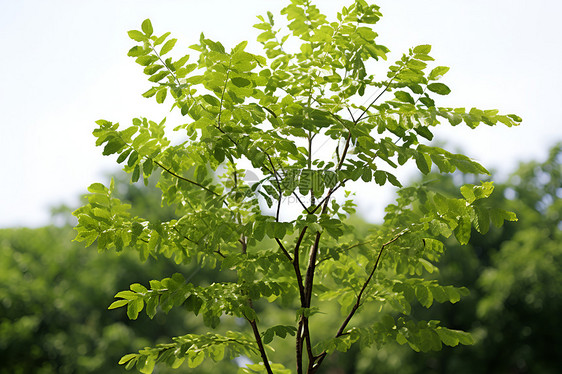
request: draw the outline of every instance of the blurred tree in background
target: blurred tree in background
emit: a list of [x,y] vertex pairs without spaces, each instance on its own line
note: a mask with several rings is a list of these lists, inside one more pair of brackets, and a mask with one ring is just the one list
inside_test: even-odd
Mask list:
[[[416,353],[404,346],[390,345],[381,350],[372,349],[362,353],[334,356],[327,364],[323,373],[393,373],[399,371],[404,374],[433,373],[558,373],[562,363],[562,321],[562,233],[562,143],[553,147],[547,161],[523,163],[506,183],[497,185],[489,203],[517,212],[520,222],[504,224],[501,228],[492,227],[485,238],[474,231],[468,246],[458,246],[451,240],[441,262],[439,278],[445,284],[466,285],[472,294],[456,304],[436,304],[431,310],[431,318],[437,318],[449,327],[470,331],[477,339],[477,345],[444,349],[440,352]],[[145,314],[130,322],[122,312],[105,310],[112,301],[115,290],[124,288],[134,281],[146,282],[181,270],[186,275],[196,272],[210,283],[217,280],[218,274],[194,267],[190,268],[160,261],[141,264],[134,254],[97,253],[70,242],[74,235],[69,226],[34,229],[0,229],[0,373],[120,373],[126,371],[116,364],[124,351],[135,351],[147,345],[151,345],[178,331],[197,332],[202,327],[193,317],[175,309],[148,324]],[[132,213],[165,220],[173,211],[160,208],[160,195],[154,190],[118,181],[117,187],[123,200],[131,201],[138,212]],[[469,177],[456,174],[452,176],[427,175],[421,183],[430,183],[442,193],[455,196],[461,183],[475,183]],[[199,366],[193,373],[237,373],[235,362],[221,362],[219,366]],[[277,355],[291,357],[293,352],[286,347],[277,346]],[[372,226],[357,218],[354,222],[359,230],[367,230]],[[420,318],[430,318],[427,309],[420,307],[415,313]],[[280,313],[273,306],[263,305],[271,313]],[[167,373],[167,367],[158,367],[158,373]],[[68,210],[61,209],[58,213],[64,215]]]
[[[140,316],[138,321],[131,321],[119,311],[106,311],[112,300],[116,289],[127,287],[134,280],[140,280],[144,282],[180,271],[188,275],[196,272],[200,275],[206,271],[195,267],[180,267],[172,262],[152,261],[143,264],[132,253],[106,253],[100,256],[95,250],[86,250],[83,245],[71,242],[74,236],[70,224],[70,210],[63,207],[54,210],[60,221],[67,222],[67,226],[59,227],[52,226],[35,229],[0,229],[0,373],[124,373],[125,369],[117,365],[123,351],[137,350],[159,341],[178,329],[186,332],[197,331],[197,322],[180,311],[172,311],[163,318],[155,318],[149,325],[147,316]],[[160,197],[154,188],[149,189],[130,184],[122,180],[117,184],[123,198],[135,202],[135,208],[141,210],[143,215],[156,219],[174,212],[170,209],[160,207]],[[223,364],[220,372],[227,372],[228,364]],[[237,366],[231,363],[232,372],[236,372]],[[161,368],[160,373],[171,372],[166,368]],[[200,372],[212,372],[203,367]],[[212,279],[210,274],[204,278]]]
[[[488,203],[516,212],[519,219],[517,223],[506,222],[501,228],[491,227],[485,238],[473,230],[468,246],[460,246],[453,241],[446,242],[448,250],[441,260],[439,279],[444,283],[456,285],[461,283],[471,290],[471,294],[456,305],[440,304],[432,308],[431,316],[442,321],[448,326],[472,332],[477,341],[473,347],[445,348],[441,352],[415,353],[400,346],[374,353],[370,361],[361,363],[365,373],[389,373],[399,369],[402,374],[441,373],[559,373],[562,366],[562,320],[562,223],[562,144],[557,144],[550,151],[548,159],[543,164],[535,161],[522,164],[506,183],[498,184]],[[423,180],[450,195],[456,195],[459,184],[479,182],[470,180],[471,176],[457,174],[452,176],[427,175]],[[417,307],[416,313],[422,318],[429,317],[428,310]]]

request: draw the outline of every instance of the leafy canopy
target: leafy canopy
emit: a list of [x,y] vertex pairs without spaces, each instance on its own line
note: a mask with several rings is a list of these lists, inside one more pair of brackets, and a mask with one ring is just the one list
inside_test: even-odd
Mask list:
[[[423,143],[433,139],[432,129],[438,125],[518,125],[520,118],[490,110],[438,107],[437,100],[452,91],[440,80],[449,68],[434,65],[429,44],[413,47],[392,65],[384,78],[369,74],[372,62],[387,60],[388,48],[376,42],[377,34],[372,27],[381,16],[378,6],[359,0],[344,8],[331,22],[308,0],[292,0],[282,11],[288,25],[279,28],[270,12],[253,26],[261,31],[257,38],[263,47],[263,55],[248,52],[244,41],[230,50],[201,34],[199,43],[191,46],[192,52],[177,59],[164,56],[173,51],[177,39],[155,34],[149,19],[128,35],[138,43],[128,53],[143,69],[153,86],[142,95],[170,105],[187,120],[173,127],[185,140],[175,145],[166,137],[165,120],[158,122],[136,117],[128,127],[102,119],[93,134],[104,155],[116,155],[133,182],[157,172],[163,203],[175,206],[177,218],[167,221],[151,221],[129,214],[129,207],[114,196],[114,186],[95,183],[89,187],[88,203],[74,213],[78,218],[76,239],[90,245],[96,242],[99,250],[135,249],[142,259],[164,257],[236,274],[233,281],[201,285],[179,273],[147,285],[133,284],[129,290],[119,292],[110,308],[125,307],[128,317],[134,320],[144,309],[150,317],[177,307],[200,316],[209,328],[217,331],[226,315],[248,321],[246,330],[179,336],[166,343],[124,356],[119,363],[149,374],[157,362],[195,367],[208,357],[215,360],[245,356],[256,362],[240,370],[247,372],[285,373],[288,369],[269,360],[273,341],[295,336],[295,372],[316,373],[326,356],[335,351],[347,351],[354,343],[364,347],[396,341],[418,351],[440,350],[443,345],[472,344],[471,335],[441,326],[438,321],[416,321],[410,314],[412,301],[429,308],[435,302],[457,302],[467,289],[440,285],[423,277],[437,270],[435,264],[444,249],[441,238],[453,235],[463,244],[467,243],[473,228],[485,234],[491,223],[500,227],[504,220],[515,220],[514,213],[486,207],[485,200],[493,191],[492,182],[463,186],[461,199],[447,197],[423,185],[401,189],[396,203],[387,207],[384,224],[367,237],[360,237],[347,221],[356,206],[349,192],[337,200],[334,195],[352,181],[403,187],[393,171],[411,160],[426,175],[435,164],[440,172],[488,173],[484,167],[468,157]],[[296,323],[265,325],[259,313],[265,300],[293,313]],[[341,323],[331,331],[311,328],[311,323],[322,320],[323,309],[335,301],[341,306]],[[371,303],[381,308],[365,325],[353,325],[353,317]],[[300,211],[289,219],[282,219],[288,198],[297,202]],[[258,180],[249,184],[250,171]]]

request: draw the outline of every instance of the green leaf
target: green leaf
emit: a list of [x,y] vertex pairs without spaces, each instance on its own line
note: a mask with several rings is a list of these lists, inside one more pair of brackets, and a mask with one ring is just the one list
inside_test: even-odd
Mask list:
[[376,170],[374,174],[374,178],[376,183],[382,186],[383,185],[386,183],[386,172],[380,170]]
[[153,64],[148,66],[143,70],[145,74],[150,75],[152,75],[156,73],[156,72],[164,67],[163,65]]
[[408,61],[407,66],[408,67],[413,70],[417,71],[421,71],[427,67],[427,64],[421,61],[414,59],[412,59]]
[[198,366],[204,361],[205,355],[205,351],[199,351],[189,350],[188,353],[188,365],[190,368],[194,368]]
[[416,297],[422,306],[428,308],[432,305],[433,301],[433,297],[426,286],[422,285],[418,285],[415,289],[415,293]]
[[170,34],[170,32],[166,32],[166,33],[157,38],[154,42],[154,46],[160,45]]
[[460,301],[461,297],[459,290],[452,286],[446,286],[448,287],[444,287],[444,290],[448,296],[449,302],[454,303]]
[[153,55],[144,55],[139,57],[135,60],[139,65],[144,66],[148,66],[158,60],[158,57]]
[[178,40],[174,38],[169,40],[163,45],[163,46],[160,52],[160,55],[163,55],[167,53],[172,50],[175,45],[177,41]]
[[411,95],[407,92],[403,91],[396,91],[394,94],[397,99],[402,102],[406,102],[409,103],[414,104],[414,100]]
[[436,80],[438,79],[448,72],[450,68],[445,66],[437,66],[431,71],[428,77],[429,80]]
[[140,177],[140,164],[137,164],[134,169],[133,172],[131,179],[131,182],[134,183],[138,181]]
[[115,137],[108,142],[104,148],[102,155],[110,155],[119,152],[126,144],[119,138]]
[[152,82],[158,82],[170,74],[169,71],[165,70],[166,71],[162,71],[150,77],[148,80]]
[[497,227],[502,227],[505,220],[510,221],[516,221],[518,220],[516,214],[512,212],[497,208],[492,208],[489,212],[492,223]]
[[414,156],[415,157],[415,161],[418,168],[423,174],[427,175],[431,170],[431,160],[429,156],[425,154],[417,152]]
[[449,87],[442,83],[432,83],[427,86],[429,90],[438,94],[443,95],[448,95],[451,91]]
[[122,299],[120,300],[115,301],[107,308],[110,309],[115,309],[124,306],[128,304],[129,300]]
[[413,50],[414,53],[417,54],[427,54],[431,52],[431,45],[417,45]]
[[127,306],[127,315],[129,319],[133,320],[137,319],[138,315],[142,310],[144,306],[144,302],[142,298],[137,298],[130,301]]
[[394,175],[390,173],[386,172],[385,172],[386,174],[387,180],[393,185],[400,188],[402,187],[402,185]]
[[433,133],[427,128],[429,127],[422,126],[424,127],[419,126],[414,128],[414,131],[418,134],[427,139],[431,141],[433,138]]
[[432,273],[436,271],[437,269],[437,267],[435,266],[430,262],[423,258],[419,258],[418,260],[420,263],[428,273]]
[[150,52],[149,51],[149,50],[144,48],[140,46],[135,46],[131,48],[127,54],[128,56],[133,57],[137,57],[145,55]]
[[138,354],[128,354],[124,356],[119,360],[118,364],[124,364],[135,358],[139,356]]
[[440,336],[432,329],[423,328],[419,333],[421,342],[420,346],[423,352],[438,351],[442,349],[442,346]]
[[135,284],[131,284],[130,287],[131,290],[136,293],[146,293],[147,291],[146,287],[145,287],[138,283],[133,283]]
[[206,94],[202,96],[202,99],[207,103],[213,106],[218,107],[220,106],[220,101],[214,96],[207,94]]
[[273,341],[274,333],[274,328],[269,328],[271,329],[267,329],[263,334],[263,338],[262,339],[264,344],[268,344],[272,342]]
[[123,298],[128,300],[132,300],[138,297],[136,293],[132,292],[133,291],[125,290],[127,291],[122,291],[118,292],[115,296],[115,298]]
[[455,229],[454,232],[455,236],[461,245],[463,245],[468,244],[469,238],[470,240],[471,230],[471,223],[467,219],[461,218],[460,219],[458,225]]
[[149,318],[153,318],[157,312],[157,308],[159,300],[159,297],[156,295],[151,295],[146,302],[146,312]]
[[166,89],[165,87],[156,92],[156,102],[160,104],[164,102],[167,95],[167,87]]
[[144,33],[149,37],[151,36],[153,32],[153,28],[150,20],[149,19],[145,19],[142,23],[141,28]]
[[468,203],[471,203],[476,200],[476,197],[474,193],[474,185],[472,185],[466,184],[468,185],[463,185],[460,189],[461,193]]
[[144,362],[139,361],[137,364],[137,368],[141,373],[146,374],[150,374],[153,372],[156,361],[156,358],[153,355],[147,356],[144,361]]
[[88,191],[91,193],[98,193],[105,194],[109,191],[103,184],[99,183],[93,183],[88,187]]
[[133,40],[141,42],[147,40],[147,38],[142,32],[135,30],[131,30],[129,31],[128,32],[128,36]]
[[239,77],[235,77],[231,79],[231,80],[234,85],[238,87],[245,87],[250,85],[251,83],[251,81],[247,79]]
[[476,206],[478,207],[474,207],[475,211],[475,216],[474,223],[473,221],[474,226],[479,233],[483,235],[487,233],[489,230],[490,221],[490,217],[488,212],[486,209]]
[[460,343],[464,345],[469,345],[474,344],[474,340],[470,334],[466,332],[457,330],[453,330],[442,327],[435,328],[435,330],[439,336],[443,344],[454,347]]
[[396,342],[401,345],[403,345],[407,343],[408,342],[403,332],[399,330],[396,336]]

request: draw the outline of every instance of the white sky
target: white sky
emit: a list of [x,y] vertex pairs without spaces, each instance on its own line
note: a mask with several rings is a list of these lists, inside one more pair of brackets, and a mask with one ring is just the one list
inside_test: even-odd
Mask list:
[[[44,225],[49,221],[49,207],[62,203],[75,205],[87,186],[96,181],[106,183],[106,173],[114,167],[114,159],[101,156],[101,149],[96,149],[91,131],[95,128],[94,121],[101,118],[128,124],[133,117],[145,116],[158,121],[167,114],[166,107],[140,96],[150,85],[142,71],[126,53],[133,43],[126,34],[127,30],[140,28],[141,21],[150,17],[157,35],[169,31],[179,40],[176,49],[196,43],[201,30],[212,39],[221,41],[228,48],[243,40],[253,41],[259,31],[252,28],[258,14],[271,10],[274,14],[288,2],[277,0],[182,0],[107,0],[85,1],[59,0],[0,0],[0,84],[0,156],[3,167],[0,182],[0,227]],[[487,0],[379,0],[384,18],[374,28],[380,35],[378,41],[391,49],[389,62],[398,59],[409,47],[419,44],[433,44],[432,54],[438,64],[452,67],[444,80],[454,91],[438,105],[476,107],[521,115],[525,123],[518,128],[484,127],[471,131],[459,126],[439,131],[438,139],[451,140],[448,148],[454,150],[460,147],[469,155],[503,175],[512,171],[519,161],[545,157],[548,148],[562,137],[562,121],[558,113],[562,100],[560,62],[562,58],[562,2],[548,0]],[[379,217],[389,197],[373,198],[373,193],[366,189],[357,191],[360,196],[365,192],[371,198],[361,199],[362,211],[372,218]],[[316,1],[329,13],[349,2],[329,0]]]

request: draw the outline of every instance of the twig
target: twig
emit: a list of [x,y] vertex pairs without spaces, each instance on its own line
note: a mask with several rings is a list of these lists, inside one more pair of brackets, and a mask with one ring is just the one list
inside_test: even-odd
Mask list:
[[[263,342],[255,319],[251,319],[246,316],[245,317],[249,323],[251,327],[262,359],[266,370],[268,374],[274,374],[269,363]],[[251,299],[248,299],[248,302],[251,309],[254,309]]]
[[[343,322],[337,332],[335,336],[337,338],[343,335],[346,327],[357,311],[361,304],[361,300],[363,295],[376,271],[384,250],[386,247],[396,241],[410,230],[406,229],[404,230],[382,245],[372,270],[363,285],[359,293],[358,293],[356,301],[352,309]],[[319,355],[315,357],[315,363],[309,373],[315,373],[319,367],[326,356],[328,352],[324,351]]]
[[194,181],[187,178],[181,176],[177,174],[171,170],[167,168],[157,161],[153,162],[170,174],[181,180],[182,180],[197,186],[215,195],[216,196],[220,197],[220,195],[219,194],[200,184]]

